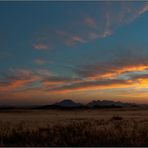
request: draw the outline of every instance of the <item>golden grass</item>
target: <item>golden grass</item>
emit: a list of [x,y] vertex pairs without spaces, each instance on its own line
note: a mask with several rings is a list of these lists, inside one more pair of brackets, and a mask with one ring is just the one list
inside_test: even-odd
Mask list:
[[135,110],[137,111],[129,110],[124,111],[122,110],[88,110],[66,111],[60,111],[56,110],[46,111],[41,111],[38,110],[34,111],[27,111],[18,112],[20,111],[5,112],[1,112],[0,115],[1,122],[0,123],[0,146],[148,146],[148,127],[147,110]]

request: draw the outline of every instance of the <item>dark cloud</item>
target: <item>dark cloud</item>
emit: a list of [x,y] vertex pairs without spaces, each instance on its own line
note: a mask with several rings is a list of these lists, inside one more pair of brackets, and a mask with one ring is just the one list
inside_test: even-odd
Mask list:
[[12,70],[12,69],[6,73],[2,75],[1,74],[0,81],[0,92],[11,91],[18,89],[19,89],[28,85],[31,83],[32,83],[38,80],[39,78],[31,72],[32,71],[22,69],[20,70]]
[[141,80],[148,79],[148,74],[137,74],[139,75],[134,75],[129,78],[132,80],[136,80],[143,79]]
[[39,70],[33,71],[25,69],[12,69],[2,75],[0,75],[0,92],[9,91],[14,91],[18,89],[22,91],[23,90],[22,88],[26,89],[30,89],[30,85],[34,85],[33,84],[38,88],[40,87],[41,90],[45,88],[51,87],[52,85],[52,87],[56,86],[60,84],[66,84],[74,82],[77,82],[81,80],[78,78],[65,77],[57,76],[52,74],[47,70]]
[[143,56],[145,55],[134,54],[137,52],[131,54],[127,52],[127,56],[126,54],[116,57],[114,54],[115,58],[110,60],[111,61],[107,60],[104,62],[100,62],[93,64],[83,65],[77,66],[79,67],[75,69],[75,73],[82,77],[86,78],[95,77],[93,78],[109,77],[116,76],[120,74],[122,74],[128,72],[142,71],[148,69],[148,59],[147,55]]
[[102,88],[106,87],[105,88],[117,86],[117,87],[124,86],[122,87],[127,86],[128,86],[133,83],[127,80],[115,79],[106,79],[104,80],[89,81],[85,81],[69,84],[70,85],[65,85],[57,87],[54,87],[50,89],[47,90],[50,91],[54,91],[58,92],[62,91],[62,92],[66,91],[64,92],[70,91],[81,90],[85,89],[84,90],[94,89],[97,88],[97,89]]
[[81,79],[79,78],[64,77],[56,76],[51,76],[49,77],[48,77],[42,80],[42,82],[69,82],[78,81]]

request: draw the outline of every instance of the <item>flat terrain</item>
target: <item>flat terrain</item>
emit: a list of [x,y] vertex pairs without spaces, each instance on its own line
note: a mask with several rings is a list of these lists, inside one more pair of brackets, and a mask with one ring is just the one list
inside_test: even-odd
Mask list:
[[0,146],[148,146],[148,108],[127,108],[125,109],[89,109],[67,110],[25,110],[21,109],[17,110],[0,110]]
[[132,109],[129,108],[125,109],[99,109],[73,110],[57,110],[53,109],[47,110],[6,110],[0,111],[0,122],[11,122],[11,124],[16,124],[22,122],[26,122],[24,123],[30,126],[42,126],[48,124],[54,125],[52,124],[66,123],[75,120],[79,121],[92,120],[98,120],[102,119],[107,120],[111,119],[114,116],[119,116],[125,118],[123,119],[140,120],[148,120],[148,109]]

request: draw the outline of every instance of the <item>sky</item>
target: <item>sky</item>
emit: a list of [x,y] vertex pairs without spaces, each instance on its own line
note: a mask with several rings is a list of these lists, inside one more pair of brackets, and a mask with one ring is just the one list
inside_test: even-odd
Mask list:
[[108,100],[141,103],[148,103],[148,16],[148,1],[130,1],[94,1],[90,2],[84,1],[49,1],[43,2],[39,1],[29,2],[18,1],[14,2],[8,1],[1,1],[0,4],[0,105],[21,105],[44,104],[50,104],[65,99],[72,99],[73,101],[86,103],[92,100]]

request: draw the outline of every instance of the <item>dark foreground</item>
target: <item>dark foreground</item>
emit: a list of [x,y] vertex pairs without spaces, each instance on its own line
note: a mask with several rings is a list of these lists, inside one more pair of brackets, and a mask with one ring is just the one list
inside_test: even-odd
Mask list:
[[37,111],[1,111],[0,116],[1,121],[0,124],[0,146],[148,146],[148,121],[147,117],[148,113],[148,110],[94,110],[92,111],[88,110],[66,111],[53,110],[49,111]]

